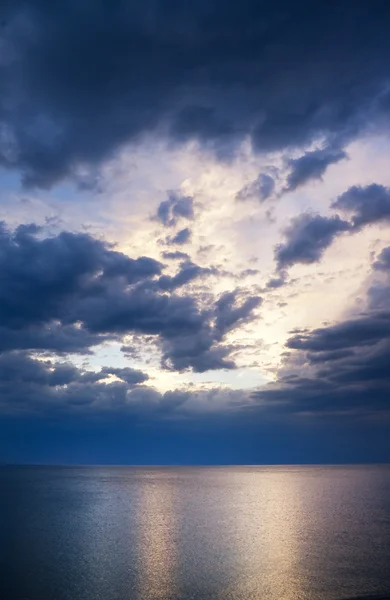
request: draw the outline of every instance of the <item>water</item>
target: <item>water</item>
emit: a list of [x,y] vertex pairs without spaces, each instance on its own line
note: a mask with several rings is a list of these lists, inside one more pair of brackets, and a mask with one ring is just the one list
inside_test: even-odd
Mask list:
[[78,600],[199,599],[244,600],[258,599],[281,600],[329,600],[390,593],[390,467],[251,467],[229,468],[70,468],[8,467],[0,470],[0,600]]

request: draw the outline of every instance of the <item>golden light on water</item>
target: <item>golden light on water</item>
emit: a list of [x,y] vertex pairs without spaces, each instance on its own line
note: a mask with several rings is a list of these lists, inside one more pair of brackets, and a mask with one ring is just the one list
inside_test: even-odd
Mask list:
[[294,477],[286,478],[286,474],[263,471],[259,478],[259,472],[249,469],[244,473],[237,471],[234,475],[230,474],[232,486],[226,509],[228,514],[234,506],[234,520],[230,520],[230,530],[225,533],[233,546],[231,550],[231,573],[229,584],[221,592],[220,597],[226,600],[240,598],[244,600],[262,598],[273,600],[296,600],[306,598],[298,575],[297,565],[300,561],[300,552],[299,531],[302,527],[299,494]]
[[175,583],[176,557],[175,552],[176,546],[173,540],[175,533],[175,521],[173,499],[173,490],[171,482],[159,479],[157,483],[152,480],[145,480],[141,488],[140,499],[138,542],[141,568],[139,575],[139,597],[148,600],[168,598],[173,594]]
[[[306,598],[304,582],[299,576],[302,559],[302,533],[304,522],[299,482],[293,473],[262,470],[249,469],[244,472],[230,470],[227,490],[221,494],[217,513],[214,503],[208,504],[208,490],[201,492],[201,505],[193,503],[189,519],[193,536],[187,540],[180,508],[181,504],[180,491],[173,478],[165,477],[163,471],[153,480],[152,471],[149,478],[144,480],[139,500],[139,526],[137,535],[140,563],[137,591],[139,598],[150,600],[168,598],[177,594],[180,586],[178,555],[184,562],[193,560],[196,547],[196,567],[199,577],[195,583],[197,593],[209,588],[211,595],[226,600],[239,598],[245,600],[265,597],[270,600],[301,600]],[[209,472],[208,484],[218,486],[220,481],[227,481],[223,470],[214,469]],[[188,480],[188,487],[196,486],[196,482]]]

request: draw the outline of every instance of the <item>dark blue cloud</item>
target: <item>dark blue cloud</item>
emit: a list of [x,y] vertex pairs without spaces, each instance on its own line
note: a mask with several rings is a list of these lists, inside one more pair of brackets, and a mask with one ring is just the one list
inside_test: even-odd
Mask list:
[[260,202],[264,201],[270,197],[274,191],[275,187],[275,181],[271,176],[266,174],[260,173],[256,180],[245,186],[237,193],[236,198],[238,200],[246,200],[252,198],[257,198]]
[[365,187],[353,186],[339,196],[335,202],[333,202],[332,207],[350,214],[353,225],[357,228],[374,223],[381,222],[390,222],[390,189],[381,185],[373,184]]
[[[370,417],[376,414],[383,414],[385,418],[390,408],[390,313],[389,309],[390,281],[386,268],[386,281],[382,281],[379,294],[376,280],[372,281],[367,291],[366,306],[364,312],[336,323],[312,330],[296,331],[287,342],[284,366],[280,371],[278,381],[263,391],[256,393],[254,397],[268,403],[268,410],[284,413],[303,413],[310,416],[335,416],[340,419],[345,415],[348,419]],[[380,261],[387,258],[387,249],[380,254]],[[378,261],[373,266],[377,271]]]
[[229,357],[232,347],[220,344],[228,332],[243,324],[255,320],[254,310],[261,304],[262,300],[259,296],[247,296],[237,291],[223,293],[208,314],[209,320],[195,335],[189,336],[184,333],[174,339],[166,337],[163,343],[163,349],[165,360],[164,364],[168,368],[173,367],[180,371],[191,366],[195,371],[202,372],[212,369],[235,369],[235,364]]
[[390,247],[388,247],[384,249],[383,250],[374,264],[374,269],[378,270],[379,271],[390,271]]
[[[124,368],[112,368],[106,367],[96,372],[78,368],[71,364],[39,360],[20,352],[0,354],[0,412],[17,415],[30,414],[39,414],[49,416],[68,414],[75,410],[85,414],[114,413],[139,417],[146,416],[151,411],[166,413],[178,406],[190,397],[184,392],[172,392],[167,395],[161,394],[154,389],[142,385],[149,377],[142,371],[128,367]],[[118,379],[111,381],[106,379],[113,374]]]
[[339,324],[318,329],[305,333],[296,335],[289,339],[286,346],[289,348],[314,352],[322,352],[337,351],[376,344],[377,342],[390,337],[390,315],[385,313],[374,314],[344,321]]
[[[202,307],[196,296],[173,294],[178,287],[182,288],[195,279],[219,273],[216,269],[200,267],[188,261],[181,265],[175,276],[162,275],[162,264],[148,257],[131,258],[89,235],[64,232],[48,238],[34,225],[20,226],[14,231],[8,230],[3,223],[0,235],[0,352],[31,350],[57,353],[86,352],[107,340],[119,339],[129,333],[153,336],[162,351],[162,363],[168,368],[181,370],[191,368],[198,372],[216,368],[234,368],[234,362],[228,358],[231,349],[223,346],[223,339],[228,330],[251,317],[259,301],[244,296],[243,303],[238,302],[243,293],[231,295],[228,303],[220,299],[206,309]],[[222,306],[224,319],[231,325],[222,328],[220,323]]]
[[172,252],[168,251],[164,251],[163,253],[162,251],[162,257],[166,259],[170,259],[175,260],[175,259],[182,260],[189,260],[190,256],[186,253],[178,251],[174,251]]
[[307,152],[302,156],[296,159],[292,159],[287,162],[291,170],[287,178],[287,185],[284,191],[293,191],[311,180],[321,179],[327,169],[330,165],[334,164],[347,157],[345,152],[338,149],[334,149],[330,147],[318,150]]
[[65,316],[64,304],[82,295],[87,298],[93,295],[97,296],[115,282],[120,282],[123,287],[134,284],[160,274],[163,266],[152,258],[142,257],[135,260],[119,252],[113,250],[105,244],[88,235],[63,232],[57,236],[38,238],[39,228],[33,225],[26,226],[21,225],[14,231],[8,230],[3,222],[0,229],[0,326],[16,330],[25,326],[41,325]]
[[190,261],[185,261],[181,266],[179,271],[173,277],[165,275],[161,276],[158,281],[158,287],[163,290],[167,290],[172,291],[196,279],[202,278],[211,275],[217,275],[219,271],[215,268],[205,268],[195,264]]
[[176,233],[173,237],[167,239],[167,243],[169,244],[176,245],[174,244],[181,245],[185,244],[190,240],[191,236],[191,230],[188,228],[184,228]]
[[194,218],[193,202],[193,198],[189,196],[181,196],[171,191],[167,200],[161,202],[158,207],[157,212],[157,219],[166,226],[175,226],[180,218],[191,220]]
[[236,327],[238,323],[244,323],[252,319],[253,310],[261,304],[262,300],[260,297],[251,297],[244,299],[241,304],[237,304],[238,293],[235,291],[233,292],[226,292],[218,299],[215,305],[215,328],[219,333],[222,338],[227,332]]
[[277,277],[271,278],[267,283],[267,288],[270,289],[276,289],[282,287],[285,283],[285,275],[284,273]]
[[332,243],[337,236],[346,231],[350,230],[351,226],[347,221],[342,220],[339,216],[326,217],[305,213],[295,218],[284,232],[286,241],[276,246],[275,251],[275,256],[278,268],[280,270],[298,263],[309,264],[314,263],[320,260],[324,252]]
[[234,152],[236,144],[249,137],[256,151],[273,151],[304,146],[319,138],[326,138],[330,144],[341,144],[357,135],[365,126],[367,117],[387,116],[389,102],[386,90],[390,52],[388,29],[390,10],[387,3],[332,1],[315,5],[307,0],[282,0],[264,5],[254,0],[181,3],[169,4],[162,0],[138,2],[94,2],[51,4],[44,0],[15,0],[1,5],[2,47],[0,116],[2,124],[0,159],[2,165],[20,170],[27,185],[49,186],[59,179],[73,174],[78,165],[98,165],[125,144],[149,133],[170,138],[175,144],[195,139],[225,156]]

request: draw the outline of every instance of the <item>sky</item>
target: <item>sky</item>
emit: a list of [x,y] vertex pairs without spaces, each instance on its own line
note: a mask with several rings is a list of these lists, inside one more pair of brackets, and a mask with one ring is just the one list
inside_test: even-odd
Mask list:
[[390,461],[390,38],[390,7],[387,1],[227,0],[108,0],[2,0],[0,16],[0,462],[59,464],[196,464],[356,463]]

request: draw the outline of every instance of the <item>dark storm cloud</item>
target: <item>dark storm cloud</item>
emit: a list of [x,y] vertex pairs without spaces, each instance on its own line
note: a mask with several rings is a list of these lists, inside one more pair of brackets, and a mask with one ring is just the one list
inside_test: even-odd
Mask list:
[[[258,392],[254,396],[264,401],[268,401],[270,410],[322,415],[329,414],[356,416],[373,414],[390,409],[390,382],[388,366],[390,359],[390,342],[384,335],[383,339],[378,338],[376,342],[366,346],[355,345],[350,351],[320,352],[305,355],[310,367],[309,372],[307,367],[303,371],[299,356],[293,355],[298,362],[295,366],[296,375],[283,377],[281,373],[277,384],[268,386],[263,392]],[[290,367],[294,369],[294,363],[290,363]],[[299,375],[306,372],[307,376]]]
[[59,354],[76,353],[90,353],[93,347],[113,338],[115,336],[92,334],[84,329],[86,328],[70,325],[65,325],[59,322],[54,322],[31,324],[25,321],[22,326],[13,327],[7,324],[0,327],[0,352],[15,350],[27,350],[31,349],[52,352]]
[[304,334],[299,334],[289,339],[286,346],[293,349],[304,350],[312,352],[324,352],[335,351],[376,344],[377,342],[390,337],[390,313],[376,313],[358,318],[347,320],[339,324],[314,330]]
[[76,382],[91,383],[95,383],[104,379],[110,375],[114,375],[130,386],[134,386],[144,383],[149,377],[141,371],[130,368],[110,368],[106,367],[97,372],[81,370],[69,363],[54,363],[50,361],[37,360],[24,353],[9,352],[0,355],[0,382],[5,383],[18,381],[27,383],[45,385],[51,387],[69,385]]
[[275,251],[275,256],[278,268],[280,270],[298,263],[309,264],[314,263],[320,260],[324,252],[332,243],[335,238],[341,233],[350,230],[351,226],[347,221],[342,220],[339,216],[325,217],[304,213],[293,219],[290,225],[284,232],[286,241],[276,246]]
[[[68,363],[57,363],[50,361],[37,360],[23,353],[17,353],[7,353],[0,355],[0,411],[13,414],[37,412],[38,413],[55,414],[59,412],[76,410],[109,411],[132,414],[141,417],[152,409],[160,412],[168,412],[188,399],[188,393],[172,392],[167,396],[142,385],[148,378],[144,372],[129,368],[104,368],[97,372],[80,369]],[[109,375],[114,375],[121,380],[107,381]]]
[[[127,367],[123,368],[103,367],[100,372],[96,373],[97,377],[96,382],[110,375],[114,375],[126,383],[131,386],[144,383],[145,381],[149,379],[148,375],[139,370]],[[85,380],[86,375],[84,375],[82,380]]]
[[182,245],[186,243],[190,240],[191,236],[191,231],[189,228],[185,228],[181,230],[174,236],[166,239],[168,244],[176,245]]
[[245,186],[237,193],[236,198],[238,200],[246,200],[252,198],[256,198],[260,201],[264,201],[269,198],[272,194],[275,188],[275,182],[273,178],[269,175],[260,173],[256,180]]
[[173,368],[180,371],[192,367],[194,371],[203,372],[211,369],[230,369],[235,368],[235,363],[229,359],[231,348],[228,346],[218,345],[230,331],[246,323],[255,320],[254,310],[261,304],[262,300],[259,296],[244,297],[237,289],[236,291],[223,293],[208,314],[209,318],[195,334],[188,336],[184,331],[182,335],[173,338],[166,336],[163,343],[164,365],[168,368]]
[[237,303],[237,291],[224,293],[217,301],[215,307],[215,328],[219,333],[222,338],[227,332],[236,327],[238,323],[244,323],[252,319],[253,310],[259,306],[262,301],[260,297],[251,297],[247,298],[240,304]]
[[[195,279],[219,273],[216,269],[200,267],[188,261],[182,264],[176,276],[161,275],[162,265],[149,257],[133,259],[88,235],[64,232],[52,237],[39,237],[43,233],[34,225],[20,226],[14,231],[8,230],[3,223],[0,233],[0,352],[15,350],[32,350],[56,353],[85,352],[107,340],[120,340],[123,335],[130,333],[153,336],[162,349],[162,362],[170,368],[205,370],[216,368],[234,368],[234,363],[226,358],[231,350],[222,344],[226,332],[253,317],[252,310],[260,301],[245,297],[242,292],[230,295],[228,301],[223,297],[213,302],[212,297],[208,307],[201,307],[196,295],[175,295],[174,290],[181,288]],[[118,370],[106,371],[121,377]],[[183,352],[183,344],[192,349]]]
[[341,150],[330,148],[307,152],[302,156],[296,159],[292,159],[287,162],[291,170],[287,178],[287,185],[284,191],[293,191],[311,180],[321,179],[325,172],[329,166],[338,162],[347,156],[345,152]]
[[[182,390],[173,390],[161,393],[154,388],[142,384],[149,378],[144,372],[129,368],[103,368],[97,372],[78,368],[71,364],[39,360],[20,352],[0,355],[0,414],[3,419],[5,415],[14,415],[30,417],[34,415],[39,418],[43,416],[65,418],[74,416],[78,421],[84,417],[93,415],[96,419],[100,415],[104,415],[104,420],[99,421],[111,427],[111,417],[118,417],[125,422],[127,426],[141,422],[145,424],[155,424],[174,414],[182,414],[179,423],[183,423],[183,416],[191,417],[191,411],[186,410],[186,404],[190,403],[194,404],[200,400],[212,406],[214,398],[224,399],[228,408],[243,395],[236,391],[221,390],[218,386],[208,391]],[[192,418],[204,423],[204,417],[198,413],[192,412]],[[217,353],[211,353],[218,364]],[[111,379],[112,374],[116,379]]]
[[388,32],[390,8],[386,1],[336,0],[320,3],[283,0],[265,4],[254,0],[174,3],[157,0],[117,2],[99,1],[53,3],[43,0],[17,0],[1,3],[2,60],[1,64],[0,139],[1,164],[22,171],[25,184],[49,186],[59,179],[75,173],[79,165],[98,165],[128,141],[138,141],[143,133],[154,132],[180,142],[194,138],[224,156],[234,153],[235,145],[249,136],[256,151],[271,151],[305,146],[320,137],[330,144],[342,144],[358,134],[369,118],[387,115],[389,102],[386,87],[389,72],[390,46]]
[[175,226],[180,218],[191,220],[194,218],[193,202],[193,198],[189,196],[181,196],[171,191],[167,200],[161,202],[158,207],[157,212],[157,219],[166,226]]
[[[279,272],[288,267],[298,263],[309,264],[319,261],[327,248],[332,244],[334,239],[344,232],[357,233],[364,227],[373,223],[390,222],[390,189],[378,184],[373,184],[365,187],[355,186],[350,188],[336,199],[331,206],[346,213],[351,221],[342,220],[339,215],[328,217],[304,213],[292,219],[289,226],[284,231],[285,241],[275,246],[275,258]],[[385,269],[388,260],[387,250],[385,250],[381,259],[373,266],[377,269]],[[268,287],[273,287],[284,284],[285,276],[270,280]]]
[[351,219],[354,227],[358,228],[372,223],[381,222],[390,222],[390,189],[381,185],[373,184],[365,187],[357,186],[350,187],[347,191],[340,195],[331,207],[342,210],[351,215]]
[[0,326],[15,329],[47,323],[63,316],[63,304],[84,294],[86,298],[103,292],[108,285],[122,280],[122,286],[131,285],[161,273],[162,266],[155,260],[145,257],[134,260],[119,252],[113,251],[103,243],[85,234],[77,234],[62,232],[58,236],[40,239],[37,235],[40,229],[33,225],[20,226],[14,231],[9,231],[3,222],[0,226]]

